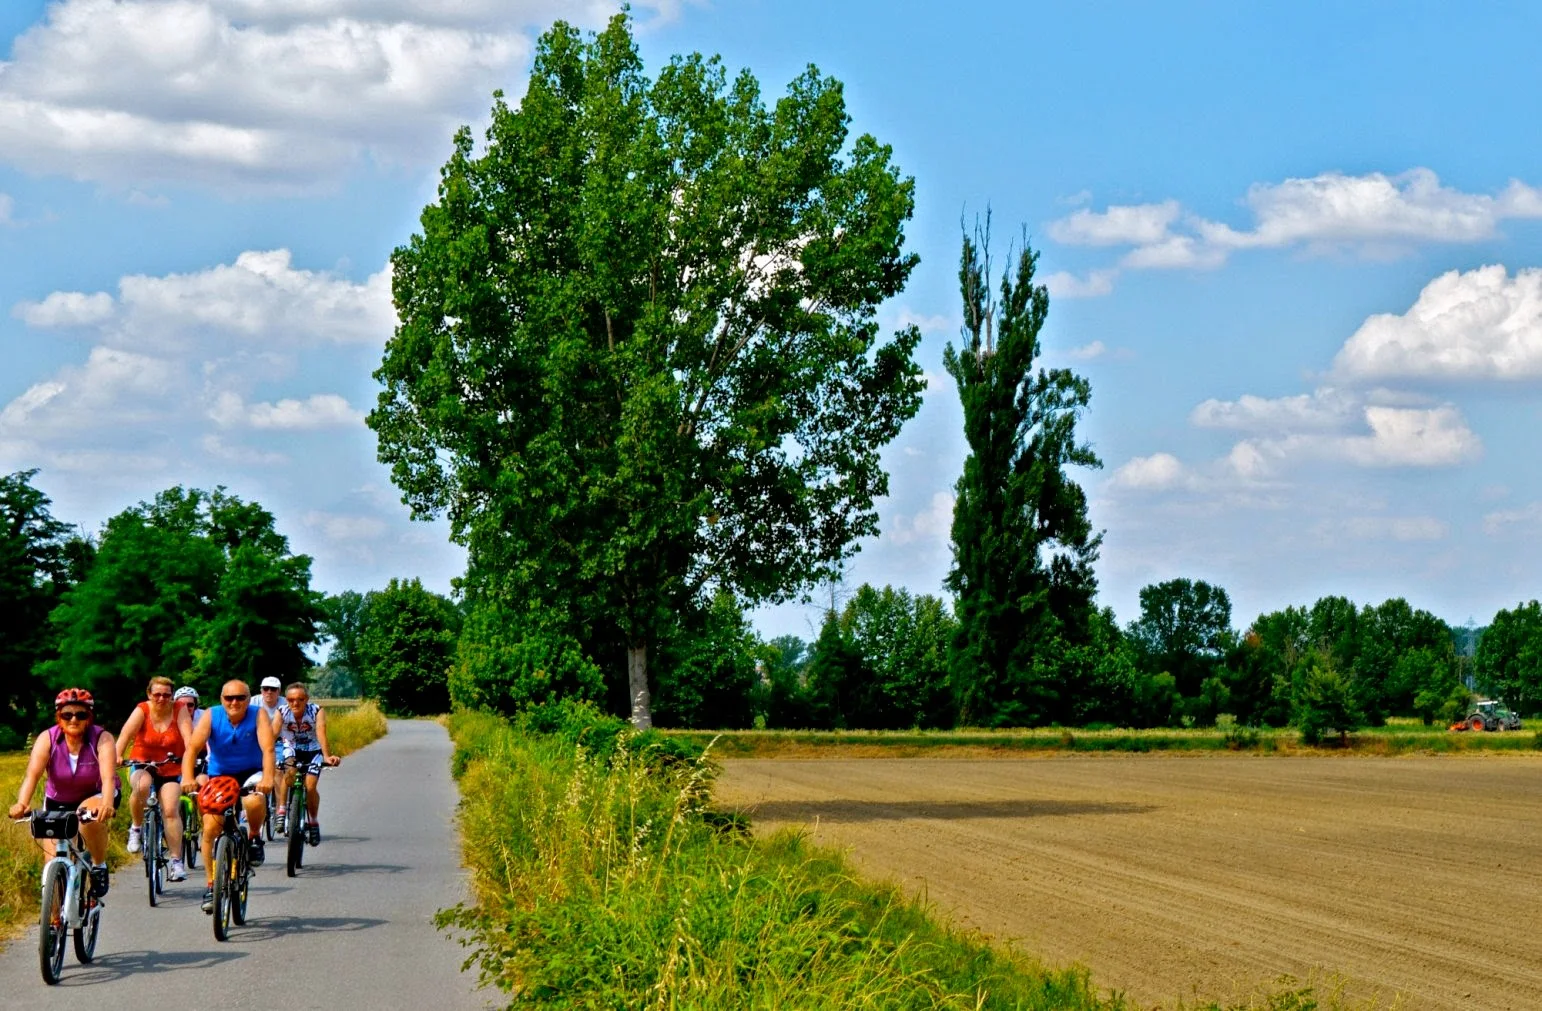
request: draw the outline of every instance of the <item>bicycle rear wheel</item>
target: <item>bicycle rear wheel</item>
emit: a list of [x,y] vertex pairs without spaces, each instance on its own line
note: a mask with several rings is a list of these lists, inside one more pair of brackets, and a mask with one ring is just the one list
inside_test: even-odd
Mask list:
[[235,864],[234,843],[228,834],[222,834],[216,843],[213,885],[213,925],[215,940],[222,942],[228,940],[231,916],[232,893],[231,876]]
[[78,961],[84,965],[92,962],[99,932],[102,907],[94,900],[85,899],[85,908],[82,918],[82,925],[74,930],[74,948]]
[[44,981],[51,986],[59,981],[65,954],[68,931],[65,904],[68,870],[65,865],[51,861],[45,868],[43,879],[39,942],[39,955],[40,967]]
[[249,884],[251,873],[249,862],[249,843],[243,846],[235,862],[234,877],[231,883],[231,914],[233,922],[237,925],[244,925],[247,920],[247,906],[249,895]]
[[159,809],[150,806],[146,811],[141,836],[142,851],[150,907],[156,907],[158,900],[158,895],[161,890],[159,885],[161,832]]

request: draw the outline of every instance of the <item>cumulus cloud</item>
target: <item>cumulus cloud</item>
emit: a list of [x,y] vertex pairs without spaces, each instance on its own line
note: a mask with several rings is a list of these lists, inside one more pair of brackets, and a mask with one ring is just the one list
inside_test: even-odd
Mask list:
[[1113,284],[1118,272],[1109,268],[1090,271],[1085,277],[1078,277],[1070,272],[1059,271],[1044,277],[1043,282],[1052,297],[1074,299],[1106,296],[1113,291]]
[[1095,360],[1108,354],[1109,350],[1101,340],[1094,340],[1088,344],[1071,349],[1067,352],[1068,356],[1076,360],[1087,361]]
[[888,539],[897,545],[948,543],[950,538],[956,497],[950,492],[939,492],[934,494],[927,507],[914,515],[896,517],[888,532]]
[[1542,528],[1542,502],[1534,502],[1516,509],[1495,511],[1484,515],[1484,530],[1490,535],[1500,535],[1510,528],[1519,526]]
[[1178,458],[1168,453],[1160,452],[1149,456],[1132,458],[1115,471],[1110,480],[1113,487],[1145,491],[1165,491],[1192,486],[1194,475]]
[[1234,251],[1261,248],[1299,248],[1314,252],[1343,251],[1366,256],[1385,256],[1425,242],[1468,243],[1492,238],[1506,219],[1542,218],[1542,191],[1514,179],[1497,194],[1468,193],[1443,185],[1433,170],[1418,168],[1396,175],[1377,173],[1355,176],[1335,172],[1251,186],[1243,201],[1253,216],[1252,227],[1240,228],[1184,212],[1176,201],[1126,206],[1114,205],[1100,212],[1084,208],[1049,225],[1052,239],[1069,245],[1133,247],[1118,262],[1125,269],[1203,269],[1221,266]]
[[[560,3],[555,0],[472,0],[450,4],[417,0],[60,0],[13,42],[10,62],[0,63],[0,158],[25,169],[117,185],[148,181],[194,181],[225,190],[307,188],[333,180],[362,160],[419,164],[443,158],[456,125],[483,116],[495,87],[518,91],[519,77],[532,51],[531,32],[558,15],[593,27],[617,6],[611,3]],[[669,14],[675,4],[646,5]]]
[[355,542],[377,540],[387,532],[387,524],[381,519],[373,516],[340,514],[321,511],[311,511],[304,516],[303,521],[306,526],[321,533],[330,540]]
[[128,464],[124,452],[152,451],[157,459],[190,459],[202,455],[229,463],[267,465],[283,461],[271,448],[246,446],[210,432],[208,427],[268,435],[358,424],[363,416],[341,396],[329,392],[269,400],[252,396],[259,385],[274,379],[291,380],[306,357],[328,349],[368,355],[391,333],[393,315],[385,270],[360,283],[325,273],[296,268],[286,250],[243,253],[233,262],[190,273],[121,278],[116,293],[57,292],[13,307],[13,315],[37,329],[69,329],[89,334],[95,342],[83,363],[66,367],[36,383],[0,409],[0,463],[57,466],[66,454],[101,453],[107,469],[120,473]]
[[1189,417],[1196,427],[1267,432],[1334,429],[1342,427],[1356,416],[1356,398],[1345,391],[1325,388],[1309,394],[1273,398],[1245,395],[1234,401],[1206,400],[1194,408]]
[[1408,379],[1518,380],[1542,378],[1542,268],[1520,269],[1512,278],[1503,265],[1490,265],[1466,272],[1451,271],[1428,283],[1407,313],[1371,315],[1347,341],[1334,361],[1334,372],[1351,379]]

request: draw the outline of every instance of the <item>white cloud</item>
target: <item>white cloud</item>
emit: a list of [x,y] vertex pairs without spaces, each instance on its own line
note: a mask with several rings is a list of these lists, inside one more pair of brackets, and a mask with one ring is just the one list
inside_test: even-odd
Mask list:
[[484,116],[494,88],[519,89],[518,78],[533,48],[530,32],[559,15],[592,26],[616,7],[608,3],[561,4],[555,0],[436,2],[429,0],[62,0],[47,7],[45,18],[14,39],[10,62],[0,64],[0,157],[25,169],[120,185],[146,181],[196,181],[225,190],[303,188],[333,180],[362,160],[418,164],[443,158],[456,125]]
[[388,526],[382,519],[370,516],[338,514],[321,511],[311,511],[304,516],[303,521],[307,527],[317,530],[330,540],[352,542],[377,540],[387,532]]
[[1431,516],[1360,516],[1337,520],[1327,520],[1317,525],[1318,534],[1333,540],[1349,539],[1359,541],[1433,542],[1446,539],[1449,534],[1449,525],[1443,521]]
[[1088,344],[1071,349],[1066,353],[1070,357],[1077,360],[1089,361],[1104,357],[1108,352],[1108,347],[1100,340],[1095,340]]
[[1450,271],[1426,285],[1412,307],[1405,314],[1380,314],[1369,317],[1344,345],[1334,361],[1334,372],[1355,379],[1422,378],[1484,380],[1542,379],[1542,268],[1520,269],[1512,279],[1503,265],[1490,265],[1466,272]]
[[1244,395],[1235,401],[1207,400],[1195,407],[1189,417],[1196,427],[1269,432],[1336,429],[1353,420],[1358,415],[1356,398],[1345,392],[1325,387],[1310,394],[1273,398]]
[[927,507],[913,516],[897,516],[889,529],[888,538],[895,545],[926,544],[944,544],[950,541],[955,502],[955,496],[950,492],[939,492],[934,494]]
[[1452,404],[1430,409],[1422,409],[1367,405],[1360,412],[1369,434],[1289,434],[1282,437],[1250,439],[1234,447],[1230,458],[1239,473],[1265,474],[1283,465],[1314,461],[1338,461],[1365,467],[1444,467],[1474,461],[1482,456],[1482,443]]
[[0,193],[0,226],[9,225],[14,223],[13,217],[14,211],[14,199],[9,195],[4,193]]
[[245,466],[257,466],[261,467],[280,466],[288,463],[289,459],[286,455],[228,443],[216,435],[210,434],[203,437],[200,444],[206,453],[219,460]]
[[114,314],[114,301],[112,296],[104,292],[89,294],[78,292],[53,292],[40,302],[22,302],[13,307],[12,314],[30,326],[38,328],[60,328],[101,324]]
[[1441,184],[1435,173],[1423,167],[1395,175],[1377,173],[1355,176],[1334,172],[1251,186],[1244,200],[1253,217],[1253,227],[1244,229],[1184,213],[1176,201],[1130,206],[1112,206],[1101,213],[1084,208],[1049,225],[1050,237],[1067,245],[1132,246],[1119,262],[1126,269],[1217,268],[1236,250],[1260,248],[1303,248],[1314,253],[1339,250],[1381,258],[1422,242],[1470,243],[1494,237],[1504,219],[1542,218],[1542,191],[1514,179],[1498,194],[1467,193]]
[[1080,278],[1070,272],[1059,271],[1044,277],[1043,282],[1052,297],[1074,299],[1106,296],[1113,291],[1113,282],[1119,272],[1111,269],[1101,269],[1090,271],[1085,278]]
[[1542,502],[1534,502],[1516,509],[1491,512],[1484,516],[1484,528],[1486,533],[1492,536],[1505,533],[1508,528],[1517,526],[1542,528]]
[[226,390],[217,396],[209,412],[209,417],[222,427],[243,426],[261,430],[307,430],[361,424],[365,415],[351,407],[345,398],[335,394],[315,394],[306,400],[284,399],[274,403],[259,402],[247,405],[237,393]]
[[1132,458],[1116,470],[1109,481],[1114,487],[1145,491],[1164,491],[1189,487],[1194,483],[1194,477],[1187,467],[1176,457],[1168,453],[1160,452],[1149,456]]
[[930,315],[918,313],[907,307],[901,307],[894,319],[893,328],[900,329],[913,325],[925,333],[944,333],[958,330],[960,326],[959,319],[937,314]]

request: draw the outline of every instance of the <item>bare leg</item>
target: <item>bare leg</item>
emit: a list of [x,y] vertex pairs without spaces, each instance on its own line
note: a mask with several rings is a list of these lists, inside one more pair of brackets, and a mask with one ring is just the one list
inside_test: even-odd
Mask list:
[[[106,864],[108,852],[109,834],[110,826],[104,822],[93,820],[89,822],[82,821],[79,831],[94,864]],[[83,814],[88,812],[95,816],[100,808],[101,800],[99,796],[86,800],[79,806],[78,811]]]
[[206,871],[206,878],[211,888],[213,884],[214,874],[214,851],[216,842],[222,832],[223,818],[221,814],[203,813],[203,828],[200,848]]
[[243,801],[249,829],[252,838],[259,838],[266,816],[266,797],[258,791],[246,796]]
[[163,783],[160,789],[162,816],[165,832],[167,850],[173,856],[180,859],[182,843],[182,822],[180,810],[180,785],[175,782]]
[[135,829],[142,826],[146,804],[151,786],[151,776],[147,770],[139,770],[133,774],[131,782],[130,805],[131,824]]
[[316,822],[318,818],[320,800],[319,789],[319,776],[307,774],[306,778],[307,798],[307,812],[311,821]]

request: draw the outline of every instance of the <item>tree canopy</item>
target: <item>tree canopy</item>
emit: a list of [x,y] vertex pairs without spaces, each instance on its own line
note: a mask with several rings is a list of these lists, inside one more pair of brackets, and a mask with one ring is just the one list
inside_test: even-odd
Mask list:
[[891,150],[867,134],[852,139],[841,84],[810,67],[769,108],[750,73],[729,80],[718,58],[676,57],[649,79],[623,13],[588,39],[561,21],[540,38],[526,93],[516,108],[497,98],[483,150],[463,128],[418,233],[393,254],[393,295],[400,322],[376,375],[385,387],[368,422],[414,516],[448,515],[454,539],[469,548],[468,585],[501,596],[521,613],[549,607],[570,635],[599,647],[614,638],[626,651],[633,721],[650,723],[647,656],[674,615],[722,588],[749,602],[783,599],[830,574],[877,525],[873,500],[889,487],[878,454],[919,406],[918,330],[880,336],[877,305],[901,290],[917,261],[902,248],[914,187],[891,163]]

